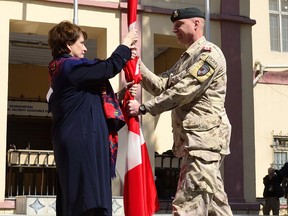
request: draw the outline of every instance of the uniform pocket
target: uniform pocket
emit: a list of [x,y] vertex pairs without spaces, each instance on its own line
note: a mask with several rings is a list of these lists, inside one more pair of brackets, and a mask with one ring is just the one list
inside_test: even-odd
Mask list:
[[219,127],[221,123],[221,117],[217,115],[206,115],[208,116],[203,116],[199,117],[199,116],[196,117],[194,116],[190,118],[183,121],[183,128],[188,131],[207,131],[213,129],[211,128]]

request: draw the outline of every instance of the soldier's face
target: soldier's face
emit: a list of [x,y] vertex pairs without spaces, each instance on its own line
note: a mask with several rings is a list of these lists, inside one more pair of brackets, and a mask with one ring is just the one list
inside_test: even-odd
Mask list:
[[269,168],[268,170],[268,174],[271,175],[273,175],[275,170],[273,168]]
[[175,21],[173,27],[173,32],[175,33],[177,40],[178,43],[185,46],[185,47],[189,47],[192,44],[198,39],[199,25],[199,19],[191,18],[189,19],[183,19]]

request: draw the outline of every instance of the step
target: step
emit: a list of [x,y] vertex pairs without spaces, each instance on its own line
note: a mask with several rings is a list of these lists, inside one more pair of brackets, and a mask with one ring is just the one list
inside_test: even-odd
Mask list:
[[[26,195],[24,196],[17,196],[16,199],[16,206],[15,213],[17,216],[24,215],[29,215],[33,216],[37,215],[38,216],[42,215],[49,216],[55,216],[56,214],[56,196],[52,196]],[[120,216],[124,215],[123,202],[123,197],[121,196],[113,196],[112,201],[112,206],[113,216]]]

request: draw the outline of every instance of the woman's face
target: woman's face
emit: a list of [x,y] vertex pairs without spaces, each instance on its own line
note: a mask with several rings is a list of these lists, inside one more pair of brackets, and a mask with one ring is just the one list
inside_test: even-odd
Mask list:
[[84,43],[85,41],[83,36],[81,33],[81,35],[74,44],[70,45],[67,44],[68,49],[69,47],[70,52],[69,54],[74,57],[83,58],[84,58],[85,52],[86,54],[87,49]]

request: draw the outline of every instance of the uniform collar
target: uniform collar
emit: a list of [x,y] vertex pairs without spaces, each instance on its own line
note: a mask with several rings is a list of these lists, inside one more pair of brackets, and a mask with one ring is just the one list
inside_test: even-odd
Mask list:
[[203,36],[196,41],[189,47],[188,48],[185,52],[186,53],[189,55],[190,55],[194,52],[195,52],[196,49],[200,47],[199,46],[206,42],[206,38]]

